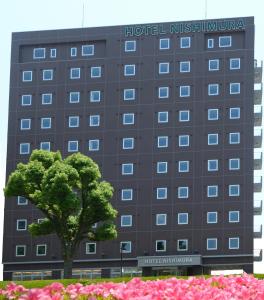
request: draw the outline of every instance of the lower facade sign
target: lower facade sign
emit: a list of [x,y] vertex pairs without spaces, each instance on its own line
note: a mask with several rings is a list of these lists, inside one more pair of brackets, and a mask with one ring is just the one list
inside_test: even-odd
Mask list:
[[137,257],[138,261],[138,267],[148,267],[167,266],[176,266],[197,265],[201,265],[201,255],[173,255],[171,256],[145,256]]

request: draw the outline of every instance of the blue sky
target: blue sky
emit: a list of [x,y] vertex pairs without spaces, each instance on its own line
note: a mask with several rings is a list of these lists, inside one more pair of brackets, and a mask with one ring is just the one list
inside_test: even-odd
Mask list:
[[[5,175],[6,143],[9,88],[9,77],[11,42],[11,32],[24,31],[56,29],[86,27],[140,23],[149,23],[173,21],[181,21],[205,18],[205,4],[206,0],[190,0],[186,1],[172,0],[135,0],[131,1],[123,0],[47,0],[43,1],[29,0],[11,0],[7,1],[2,1],[0,5],[0,34],[1,32],[0,61],[1,104],[0,117],[1,126],[0,135],[0,186],[4,187]],[[207,0],[207,18],[221,18],[245,16],[255,16],[256,33],[255,38],[255,59],[264,60],[264,45],[263,32],[264,28],[263,5],[263,0],[253,0],[249,1],[233,0]],[[3,196],[1,192],[0,211],[0,229],[2,232],[3,208]],[[258,241],[255,248],[264,248],[264,238],[262,241]],[[264,270],[264,263],[257,265],[256,271]],[[260,217],[256,219],[257,224],[261,222]],[[263,195],[258,195],[258,199],[263,199]],[[0,234],[0,246],[3,239]],[[260,171],[258,175],[263,175]]]

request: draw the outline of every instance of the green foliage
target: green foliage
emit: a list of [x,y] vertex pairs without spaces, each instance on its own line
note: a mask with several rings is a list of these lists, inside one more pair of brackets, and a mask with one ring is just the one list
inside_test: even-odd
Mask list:
[[[49,152],[41,150],[34,150],[31,155],[28,164],[19,163],[15,171],[10,175],[6,186],[4,190],[6,197],[15,196],[22,196],[26,198],[41,210],[46,219],[41,224],[33,223],[29,226],[29,230],[33,236],[48,235],[46,234],[56,233],[60,240],[63,251],[63,259],[71,259],[81,240],[85,238],[90,238],[93,240],[104,240],[116,238],[117,233],[113,221],[118,214],[109,201],[113,195],[113,188],[109,183],[101,180],[101,175],[97,164],[90,158],[80,153],[72,154],[63,160],[61,156],[60,152]],[[95,223],[99,223],[96,229],[92,228]]]

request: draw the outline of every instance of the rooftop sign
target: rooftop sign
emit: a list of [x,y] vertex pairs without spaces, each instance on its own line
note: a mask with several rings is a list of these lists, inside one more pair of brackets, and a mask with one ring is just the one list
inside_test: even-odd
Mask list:
[[243,19],[232,19],[230,20],[223,20],[213,21],[213,20],[193,22],[181,22],[164,24],[154,24],[136,25],[126,26],[124,29],[125,37],[142,36],[154,35],[173,34],[185,33],[205,32],[209,32],[234,31],[245,30],[245,23]]
[[145,256],[137,257],[138,261],[138,267],[145,267],[164,266],[175,266],[196,265],[201,265],[201,255],[176,255],[174,256]]

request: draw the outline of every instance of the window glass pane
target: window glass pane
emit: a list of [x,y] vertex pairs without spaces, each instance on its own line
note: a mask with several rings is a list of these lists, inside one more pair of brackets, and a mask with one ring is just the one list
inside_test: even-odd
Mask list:
[[45,57],[45,50],[47,49],[43,48],[35,48],[33,51],[33,58],[36,59],[44,59]]
[[208,39],[207,42],[207,47],[210,48],[214,48],[214,39]]
[[189,97],[190,95],[190,86],[180,86],[180,97]]
[[157,240],[156,243],[156,251],[158,252],[162,252],[166,251],[166,241],[164,240]]
[[210,250],[216,250],[217,248],[217,239],[215,238],[209,238],[211,239],[207,239],[207,249]]
[[70,71],[70,78],[73,79],[79,79],[80,77],[80,68],[71,68]]
[[96,78],[101,77],[101,67],[91,67],[91,78]]
[[158,112],[158,123],[167,123],[168,121],[168,112]]
[[181,122],[185,122],[189,121],[189,116],[190,112],[189,110],[185,110],[183,111],[179,111],[179,121]]
[[22,95],[21,98],[21,105],[24,106],[30,106],[32,101],[32,95]]
[[122,241],[121,243],[120,241],[120,251],[122,251],[122,253],[130,253],[131,251],[131,242],[129,241],[125,241],[127,242]]
[[188,240],[184,239],[185,240],[178,240],[177,243],[177,250],[180,251],[187,251],[188,249]]
[[160,39],[159,42],[159,46],[160,50],[169,49],[170,47],[170,39],[168,38],[163,38],[165,39]]
[[230,83],[230,94],[240,94],[240,83]]
[[214,159],[215,160],[208,160],[208,171],[218,171],[218,160]]
[[53,70],[49,69],[50,70],[43,70],[43,80],[52,80],[53,78]]
[[159,98],[168,98],[169,96],[169,87],[159,87],[159,96],[158,94]]
[[184,62],[180,62],[180,72],[190,72],[190,61],[182,61]]
[[230,61],[230,70],[235,70],[240,69],[240,58],[231,58]]
[[50,93],[44,93],[46,94],[42,94],[42,104],[45,105],[52,104],[52,94]]
[[68,152],[77,152],[78,150],[78,141],[68,141]]
[[121,199],[124,201],[132,200],[133,198],[133,190],[131,189],[122,189],[121,192]]
[[159,136],[158,139],[158,148],[164,148],[168,147],[168,137],[166,136]]
[[210,185],[212,186],[207,186],[207,197],[217,197],[218,195],[218,185]]
[[178,198],[188,198],[189,194],[188,196],[189,192],[189,188],[187,187],[178,187]]
[[125,52],[132,52],[136,51],[136,41],[134,40],[130,41],[125,41]]
[[189,37],[181,37],[180,42],[181,48],[190,48],[191,44],[191,38]]
[[209,84],[208,87],[208,95],[212,96],[220,94],[219,93],[219,84]]
[[230,108],[229,113],[229,118],[232,119],[239,119],[240,117],[240,108],[238,107],[234,107],[236,108]]
[[167,162],[157,162],[157,173],[167,173]]
[[135,100],[135,89],[124,89],[124,93],[123,98],[125,100]]
[[32,81],[32,71],[23,71],[22,76],[22,81],[25,82]]
[[213,60],[209,60],[209,71],[214,71],[219,70],[219,59],[215,59]]
[[135,65],[125,65],[124,68],[124,75],[127,76],[134,76],[135,74]]
[[189,172],[189,161],[179,161],[178,166],[178,171],[181,172]]
[[91,127],[94,126],[99,126],[100,124],[100,116],[98,115],[92,115],[90,116],[90,120],[89,124]]
[[219,47],[231,47],[231,45],[232,41],[231,36],[222,36],[220,37],[219,38]]
[[165,62],[167,63],[159,63],[159,74],[165,74],[169,73],[169,63]]
[[89,147],[89,151],[98,151],[99,149],[99,145],[100,141],[97,139],[93,139],[95,140],[89,140],[88,145]]
[[161,188],[157,188],[157,199],[167,199],[167,188],[165,187],[159,187]]
[[68,102],[73,103],[78,103],[80,100],[80,92],[70,92],[69,99],[71,100]]
[[180,135],[179,138],[179,147],[185,147],[189,146],[189,135]]
[[208,120],[218,120],[218,116],[219,110],[217,109],[208,109]]
[[82,48],[82,56],[89,56],[94,55],[94,45],[83,45]]

